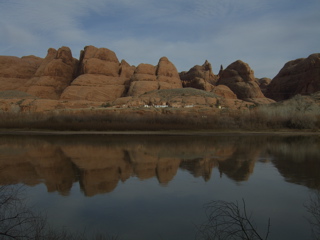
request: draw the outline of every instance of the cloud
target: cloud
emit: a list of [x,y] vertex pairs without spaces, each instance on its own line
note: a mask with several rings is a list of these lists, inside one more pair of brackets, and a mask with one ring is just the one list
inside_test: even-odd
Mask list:
[[5,31],[5,43],[3,43],[1,39],[1,45],[9,43],[19,48],[19,46],[32,47],[36,47],[45,42],[47,48],[50,47],[56,43],[68,43],[87,38],[85,31],[81,27],[81,18],[86,16],[92,11],[99,11],[99,6],[103,6],[102,0],[95,0],[91,1],[85,0],[71,0],[67,1],[57,0],[56,1],[44,0],[22,1],[12,0],[0,4],[0,13],[2,17],[2,20],[0,28]]
[[87,45],[94,45],[98,47],[105,47],[115,51],[120,59],[126,59],[130,63],[136,65],[143,62],[157,64],[160,57],[167,56],[177,67],[179,71],[187,70],[196,64],[201,64],[207,59],[212,63],[215,73],[219,70],[220,64],[226,66],[238,59],[246,61],[255,71],[258,77],[272,77],[278,72],[285,62],[298,57],[305,57],[309,54],[318,51],[320,15],[317,13],[320,6],[319,0],[307,0],[303,2],[296,0],[285,0],[281,1],[271,0],[167,0],[160,1],[154,0],[67,0],[35,0],[31,1],[9,0],[0,2],[0,13],[1,17],[0,28],[2,35],[0,39],[0,54],[21,56],[31,54],[43,57],[49,47],[69,46],[72,50],[75,57],[79,56],[80,50]]

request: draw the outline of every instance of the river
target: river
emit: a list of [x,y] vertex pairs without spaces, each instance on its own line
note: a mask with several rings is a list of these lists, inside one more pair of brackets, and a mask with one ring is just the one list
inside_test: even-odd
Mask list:
[[206,206],[214,201],[220,200],[237,203],[241,206],[244,200],[248,212],[260,232],[265,232],[270,217],[270,228],[269,239],[311,239],[311,227],[308,221],[310,214],[306,209],[310,201],[310,197],[320,189],[320,136],[316,135],[228,134],[221,133],[212,135],[111,135],[44,135],[0,135],[0,185],[25,185],[28,204],[45,213],[51,226],[65,228],[71,231],[84,231],[88,233],[105,232],[118,235],[122,240],[141,239],[197,239],[201,235],[199,227],[208,222]]

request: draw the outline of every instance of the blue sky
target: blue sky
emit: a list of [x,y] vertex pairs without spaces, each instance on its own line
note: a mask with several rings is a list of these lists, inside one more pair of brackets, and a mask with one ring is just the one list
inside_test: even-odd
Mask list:
[[124,59],[130,64],[149,63],[155,65],[162,56],[168,57],[175,65],[179,71],[189,70],[194,64],[202,65],[206,59],[212,64],[214,73],[218,72],[221,64],[226,67],[233,62],[240,59],[248,63],[255,72],[257,78],[268,77],[273,78],[287,61],[305,57],[311,54],[320,52],[320,0],[173,0],[18,0],[0,0],[0,55],[9,55],[16,56],[35,55],[41,57],[45,57],[48,48],[52,47],[57,49],[62,46],[70,47],[74,57],[78,58],[81,50],[88,45],[108,48],[114,51],[120,60]]

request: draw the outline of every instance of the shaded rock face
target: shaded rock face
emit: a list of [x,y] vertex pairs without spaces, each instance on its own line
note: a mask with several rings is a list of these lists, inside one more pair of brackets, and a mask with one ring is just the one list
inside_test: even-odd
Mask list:
[[0,56],[0,91],[15,90],[22,91],[27,90],[23,87],[29,79],[33,77],[43,60],[43,59],[38,57],[32,56],[28,56],[20,58],[16,57],[8,56]]
[[320,90],[320,53],[310,55],[308,58],[303,58],[291,61],[285,64],[284,66],[272,81],[268,87],[266,92],[266,96],[273,99],[277,101],[288,99],[297,94],[309,94],[314,93]]
[[272,80],[269,78],[260,78],[262,79],[257,79],[257,83],[258,83],[261,90],[263,94],[265,94],[268,86],[271,82]]
[[164,89],[169,89],[182,88],[182,84],[177,70],[175,66],[165,57],[162,57],[159,61],[158,65],[154,66],[150,64],[139,64],[135,70],[131,78],[131,82],[129,90],[127,96],[138,96],[150,91]]
[[61,99],[66,100],[76,100],[99,101],[111,101],[123,96],[127,91],[130,77],[135,69],[123,60],[120,63],[115,53],[109,49],[103,48],[98,48],[91,46],[87,46],[81,54],[79,71],[78,72],[79,76],[72,82],[70,86],[65,89],[61,96]]
[[220,72],[220,76],[219,80],[217,84],[220,85],[226,85],[236,94],[238,98],[244,100],[248,98],[264,98],[264,96],[260,89],[258,84],[255,79],[253,69],[252,71],[248,64],[240,60],[239,60],[229,65],[225,70]]
[[193,66],[188,72],[181,72],[180,75],[183,85],[183,87],[190,87],[207,91],[211,91],[213,88],[212,86],[216,84],[217,80],[217,75],[216,77],[213,73],[211,64],[206,60],[204,64],[202,66],[198,65]]
[[40,98],[51,99],[59,99],[62,92],[70,83],[73,79],[77,70],[78,60],[74,59],[72,56],[71,50],[67,47],[63,47],[58,50],[53,49],[49,49],[46,58],[44,59],[32,78],[26,83],[26,92],[30,94]]

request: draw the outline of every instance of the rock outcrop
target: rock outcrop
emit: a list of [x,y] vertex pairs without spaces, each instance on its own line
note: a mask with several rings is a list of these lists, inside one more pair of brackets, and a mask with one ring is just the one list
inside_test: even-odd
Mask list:
[[216,86],[210,91],[217,95],[227,99],[237,99],[237,96],[236,95],[228,86],[224,85],[220,85]]
[[32,56],[28,56],[20,58],[11,56],[0,56],[0,91],[4,91],[13,90],[22,91],[27,90],[23,87],[29,79],[32,78],[41,64],[43,59],[38,57]]
[[263,94],[265,94],[268,86],[271,82],[272,80],[269,78],[262,78],[260,79],[256,79],[258,84],[259,84],[259,86]]
[[213,85],[215,85],[217,81],[217,76],[214,75],[211,64],[206,60],[204,64],[202,66],[198,65],[193,66],[188,72],[184,72],[186,71],[180,73],[180,77],[182,81],[183,85],[183,87],[190,87],[207,91],[211,91],[213,89]]
[[66,100],[76,100],[99,101],[111,101],[123,96],[127,92],[129,80],[134,70],[127,62],[123,61],[120,63],[115,53],[109,49],[103,48],[98,48],[91,46],[87,46],[81,54],[80,63],[80,67],[78,71],[78,77],[72,81],[71,85],[65,89],[61,96],[61,99]]
[[227,108],[232,109],[247,109],[253,105],[267,104],[287,99],[297,94],[309,94],[320,91],[320,53],[311,55],[307,58],[303,58],[288,62],[273,80],[267,78],[255,79],[253,71],[248,64],[239,60],[231,64],[225,69],[221,66],[218,76],[213,73],[211,64],[207,61],[202,65],[196,65],[186,72],[179,73],[174,65],[165,57],[161,57],[157,65],[142,63],[136,67],[129,64],[124,60],[119,61],[115,53],[107,48],[97,48],[93,46],[87,46],[81,52],[79,60],[73,58],[71,51],[68,47],[62,47],[57,50],[50,48],[45,59],[34,56],[19,57],[0,56],[0,111],[19,112],[37,112],[86,108],[105,108],[111,106],[115,108],[147,107],[196,108],[206,108],[211,110]]
[[255,79],[253,69],[252,71],[248,64],[240,60],[230,64],[230,65],[220,73],[220,77],[217,85],[226,85],[236,94],[239,99],[245,100],[249,98],[264,98],[264,96],[260,89],[258,84]]
[[150,64],[139,64],[135,70],[133,75],[131,78],[131,82],[130,87],[128,92],[128,96],[138,96],[153,90],[168,89],[182,88],[182,84],[177,70],[175,66],[165,57],[161,57],[159,61],[158,65],[154,66]]
[[310,55],[308,58],[302,58],[288,62],[284,66],[272,81],[268,87],[266,92],[266,96],[273,99],[277,101],[288,99],[295,95],[300,94],[310,94],[315,92],[320,91],[320,53]]
[[77,70],[78,60],[74,59],[72,56],[71,50],[67,47],[61,47],[58,51],[54,49],[49,49],[46,58],[44,59],[32,78],[26,83],[25,87],[27,88],[26,92],[37,97],[47,99],[59,99],[62,92],[70,83],[74,78],[75,74]]

